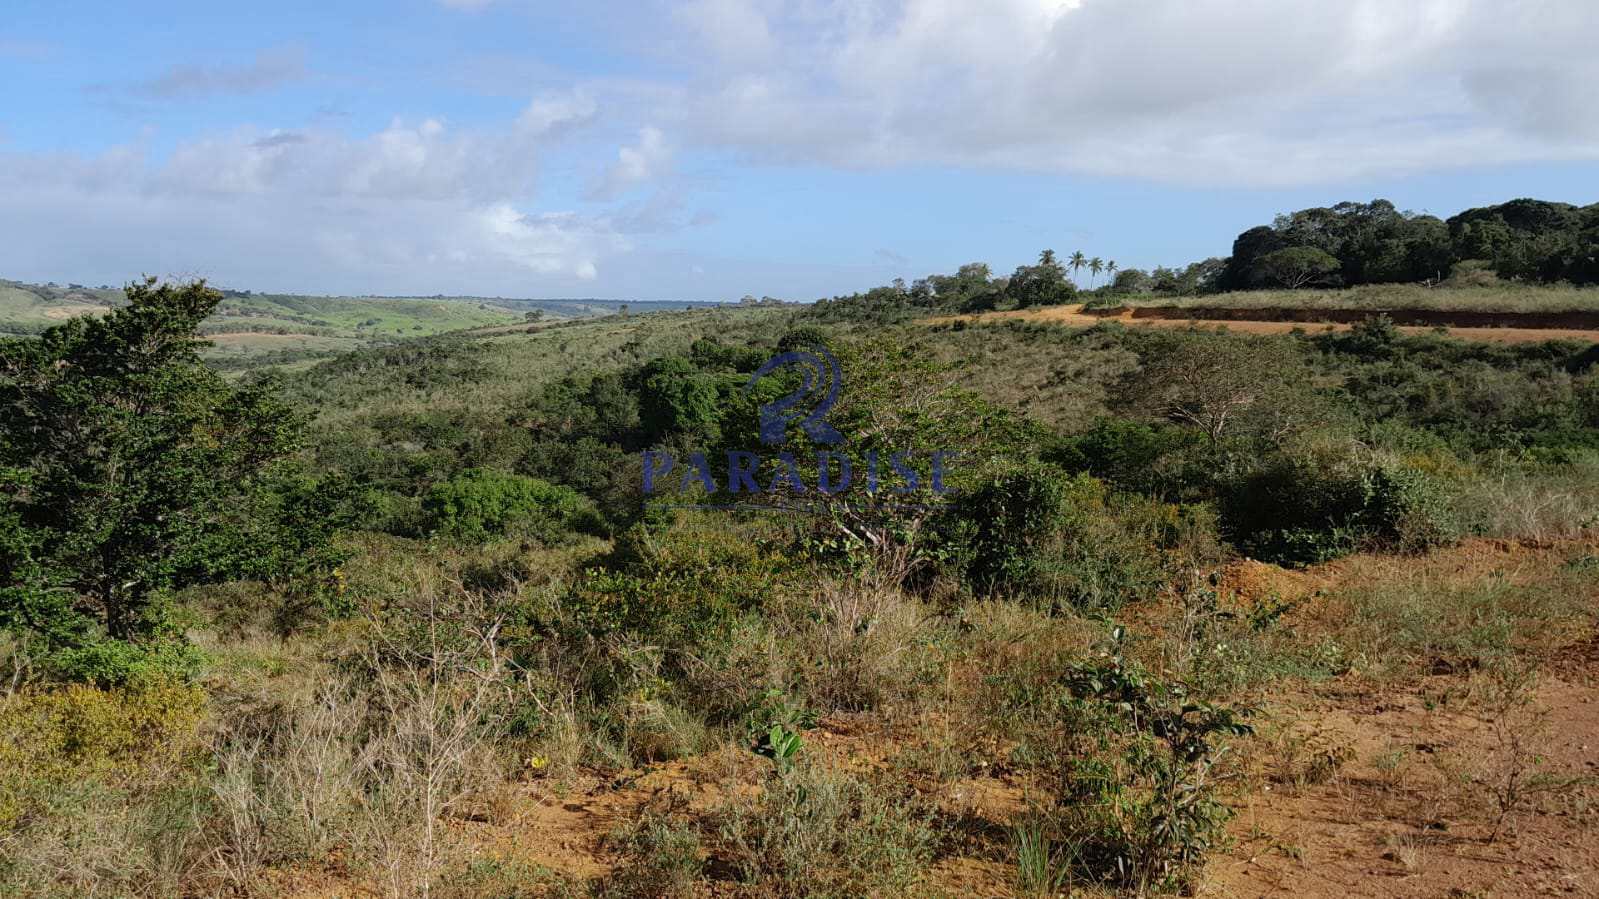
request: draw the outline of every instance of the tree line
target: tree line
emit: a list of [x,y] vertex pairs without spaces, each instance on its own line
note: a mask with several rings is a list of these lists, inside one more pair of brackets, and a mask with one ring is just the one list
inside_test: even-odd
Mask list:
[[[996,276],[987,263],[963,264],[954,274],[933,274],[907,284],[903,279],[859,293],[818,300],[816,314],[825,320],[866,319],[886,321],[926,312],[975,312],[1086,301],[1093,303],[1128,294],[1189,295],[1229,291],[1349,287],[1375,283],[1486,284],[1499,280],[1586,285],[1599,283],[1599,204],[1583,206],[1525,198],[1467,210],[1447,219],[1398,209],[1390,200],[1380,199],[1299,210],[1277,216],[1271,224],[1248,228],[1234,239],[1230,256],[1209,258],[1180,267],[1130,268],[1076,251],[1063,260],[1051,249],[1042,250],[1036,264],[1019,266],[1008,276]],[[1088,270],[1088,292],[1076,282]]]
[[1267,287],[1344,286],[1378,283],[1441,281],[1462,265],[1492,270],[1501,278],[1540,283],[1565,281],[1577,284],[1599,283],[1599,204],[1582,206],[1522,198],[1492,206],[1469,209],[1445,220],[1429,215],[1398,210],[1391,201],[1379,199],[1367,203],[1345,202],[1329,207],[1304,209],[1277,217],[1272,224],[1251,228],[1237,236],[1217,288],[1243,290]]

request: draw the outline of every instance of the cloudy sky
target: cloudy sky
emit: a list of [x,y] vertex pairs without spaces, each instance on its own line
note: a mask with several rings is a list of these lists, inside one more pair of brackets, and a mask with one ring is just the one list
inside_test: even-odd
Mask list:
[[144,3],[5,0],[0,16],[0,277],[119,284],[140,273],[205,276],[222,285],[295,292],[724,299],[750,293],[809,299],[984,260],[1005,271],[1050,246],[1144,267],[1227,254],[1233,234],[1282,210],[1380,196],[1439,215],[1518,196],[1599,202],[1599,4],[1589,0],[638,0],[415,0]]

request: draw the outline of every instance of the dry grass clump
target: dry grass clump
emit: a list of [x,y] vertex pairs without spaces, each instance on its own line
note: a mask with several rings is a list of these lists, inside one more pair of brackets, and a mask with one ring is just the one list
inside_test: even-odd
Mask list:
[[369,621],[366,636],[342,661],[333,680],[305,699],[264,709],[217,736],[214,785],[217,839],[212,875],[237,889],[253,889],[266,869],[293,863],[327,864],[336,854],[390,896],[429,895],[456,849],[443,821],[462,814],[504,781],[511,766],[503,749],[505,712],[518,686],[499,640],[504,621],[473,594],[437,589],[426,590],[409,607]]
[[1591,457],[1566,466],[1541,468],[1535,471],[1516,469],[1499,470],[1474,479],[1454,500],[1462,516],[1476,532],[1503,538],[1527,540],[1542,543],[1599,533],[1599,459]]
[[772,779],[757,795],[733,798],[712,817],[719,823],[714,837],[717,854],[732,866],[740,880],[758,890],[760,895],[779,897],[851,897],[867,895],[906,895],[930,862],[938,842],[932,807],[916,793],[819,764],[802,764],[788,775]]
[[1567,558],[1563,552],[1532,547],[1497,548],[1490,544],[1418,559],[1356,558],[1345,565],[1344,579],[1318,611],[1330,638],[1353,669],[1377,678],[1410,675],[1423,671],[1476,670],[1495,660],[1574,639],[1599,590],[1583,557]]

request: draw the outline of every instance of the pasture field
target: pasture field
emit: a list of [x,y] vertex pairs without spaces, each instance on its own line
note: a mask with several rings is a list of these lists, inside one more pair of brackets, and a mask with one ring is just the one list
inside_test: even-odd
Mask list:
[[[259,367],[301,371],[343,352],[367,346],[379,346],[458,331],[472,331],[481,335],[518,334],[564,322],[615,315],[629,306],[637,313],[665,313],[717,305],[700,301],[627,303],[601,299],[537,300],[464,297],[329,297],[225,292],[222,301],[198,331],[213,344],[206,354],[214,365],[233,374]],[[121,289],[28,284],[0,280],[0,335],[33,335],[76,315],[101,315],[126,303]]]

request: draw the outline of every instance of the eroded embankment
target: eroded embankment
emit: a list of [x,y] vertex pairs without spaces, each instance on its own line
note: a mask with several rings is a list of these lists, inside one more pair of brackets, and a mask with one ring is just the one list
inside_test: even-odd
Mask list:
[[1352,324],[1385,315],[1397,325],[1417,327],[1549,329],[1572,330],[1599,330],[1599,312],[1583,310],[1552,312],[1529,312],[1417,309],[1391,309],[1385,310],[1276,307],[1145,306],[1119,306],[1081,310],[1084,315],[1103,318],[1159,319],[1164,320],[1242,321]]

